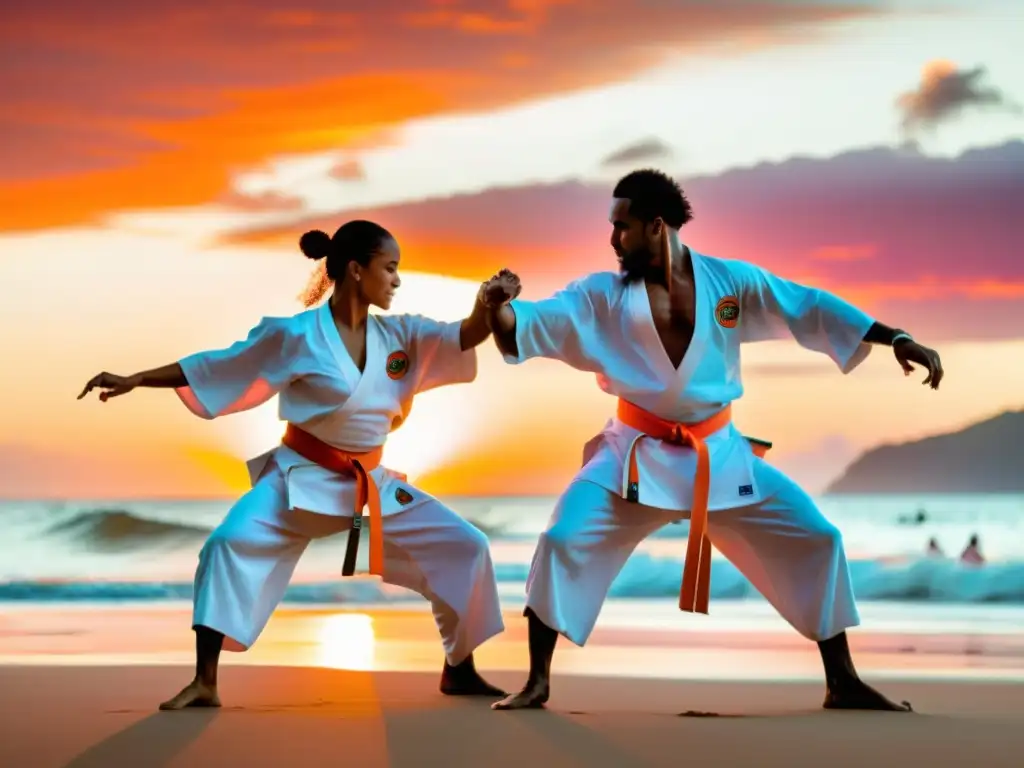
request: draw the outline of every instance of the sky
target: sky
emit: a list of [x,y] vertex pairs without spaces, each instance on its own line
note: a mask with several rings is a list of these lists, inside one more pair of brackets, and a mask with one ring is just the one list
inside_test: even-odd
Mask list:
[[[613,268],[606,215],[614,180],[635,167],[659,167],[680,180],[696,212],[682,239],[702,253],[754,261],[779,274],[831,290],[941,351],[947,376],[937,393],[904,378],[884,349],[846,378],[822,358],[785,341],[751,346],[744,354],[745,395],[735,408],[742,431],[775,441],[771,459],[815,492],[865,449],[957,428],[1024,403],[1024,14],[1016,2],[592,0],[382,0],[372,5],[322,0],[203,3],[53,2],[0,8],[0,312],[5,379],[0,409],[0,498],[229,497],[246,489],[243,459],[263,452],[281,435],[273,405],[210,423],[195,418],[167,391],[139,391],[106,404],[74,399],[84,382],[102,369],[127,374],[240,339],[264,315],[294,313],[311,267],[295,246],[301,232],[367,216],[390,228],[402,245],[403,286],[393,308],[455,321],[470,310],[478,283],[505,265],[521,274],[525,298],[540,298],[587,272]],[[406,424],[390,437],[385,458],[429,491],[443,495],[557,494],[579,466],[581,445],[603,425],[615,406],[590,377],[545,361],[506,367],[488,341],[475,384],[424,394]]]

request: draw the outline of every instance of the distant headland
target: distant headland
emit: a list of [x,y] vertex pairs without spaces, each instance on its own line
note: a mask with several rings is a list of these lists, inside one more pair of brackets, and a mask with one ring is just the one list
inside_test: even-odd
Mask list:
[[826,489],[826,494],[949,493],[1024,493],[1024,410],[1005,412],[957,431],[899,444],[879,446],[862,454]]

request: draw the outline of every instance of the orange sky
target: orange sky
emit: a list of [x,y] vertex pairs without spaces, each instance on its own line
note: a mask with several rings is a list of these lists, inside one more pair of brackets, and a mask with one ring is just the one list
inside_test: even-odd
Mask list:
[[[391,0],[368,5],[306,2],[285,12],[283,3],[262,1],[224,10],[208,4],[156,2],[132,7],[116,2],[93,4],[86,15],[69,1],[5,8],[0,39],[11,45],[63,44],[74,58],[101,57],[86,74],[53,81],[53,65],[29,55],[2,107],[9,126],[0,165],[16,168],[0,186],[0,229],[33,228],[90,221],[114,209],[201,204],[217,197],[230,186],[232,174],[282,154],[360,147],[387,142],[407,121],[428,116],[480,111],[624,79],[680,50],[730,40],[749,45],[770,45],[774,32],[796,22],[856,17],[868,11],[853,6],[744,3],[716,8],[700,3],[662,4],[657,13],[633,13],[618,0],[419,1]],[[72,94],[84,86],[93,96],[86,101]]]
[[[704,253],[755,260],[788,277],[822,285],[939,346],[947,359],[944,390],[931,394],[905,380],[881,351],[855,376],[843,378],[820,359],[786,344],[754,347],[746,359],[748,393],[737,409],[745,431],[776,440],[775,462],[817,487],[867,446],[956,427],[1006,407],[1020,407],[1024,381],[1024,271],[1018,256],[1024,232],[1024,136],[996,85],[977,86],[977,71],[928,62],[950,56],[1012,72],[1022,49],[998,17],[883,11],[875,2],[665,3],[553,0],[384,0],[374,6],[311,0],[289,6],[270,0],[223,8],[191,0],[140,4],[109,0],[85,7],[62,0],[0,9],[0,40],[20,66],[0,71],[0,312],[0,356],[16,365],[0,404],[0,497],[231,496],[246,487],[242,460],[267,448],[280,432],[272,407],[211,423],[193,418],[166,392],[141,392],[107,405],[73,400],[84,381],[102,368],[127,373],[236,340],[262,315],[292,313],[310,266],[294,249],[301,231],[367,215],[388,226],[401,240],[406,281],[395,308],[455,320],[468,311],[477,282],[506,264],[522,274],[528,297],[541,297],[579,274],[611,267],[606,217],[610,184],[633,165],[655,164],[681,177],[698,214],[685,239]],[[487,342],[477,383],[426,395],[389,444],[388,459],[438,493],[556,493],[577,467],[582,443],[602,424],[613,407],[588,377],[544,363],[505,367]],[[941,136],[933,151],[898,132],[901,118]],[[433,449],[426,435],[455,424],[458,433]]]

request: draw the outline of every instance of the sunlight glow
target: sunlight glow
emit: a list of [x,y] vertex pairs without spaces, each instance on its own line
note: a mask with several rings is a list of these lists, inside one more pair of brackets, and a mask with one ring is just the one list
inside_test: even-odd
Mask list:
[[368,671],[374,669],[376,652],[376,636],[372,615],[359,613],[341,613],[326,617],[320,626],[319,645],[316,662],[322,666],[337,669]]
[[[483,417],[488,397],[477,388],[470,385],[440,388],[418,396],[406,422],[389,436],[384,455],[386,465],[404,473],[412,480],[445,464],[466,448],[476,435],[472,424]],[[403,283],[391,308],[391,313],[421,314],[439,321],[457,322],[472,311],[479,283],[433,275],[406,272],[402,274]]]

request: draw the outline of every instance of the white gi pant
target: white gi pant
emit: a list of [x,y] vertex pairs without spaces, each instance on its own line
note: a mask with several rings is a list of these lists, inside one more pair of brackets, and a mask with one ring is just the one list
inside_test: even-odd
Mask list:
[[[860,623],[840,531],[823,516],[812,499],[792,480],[766,462],[755,458],[755,477],[764,497],[760,504],[709,512],[708,532],[712,543],[798,632],[812,641],[826,640]],[[611,585],[637,545],[648,536],[675,519],[688,518],[688,514],[631,503],[593,482],[575,480],[561,496],[546,531],[540,535],[527,583],[527,605],[543,623],[582,647],[591,633]],[[680,542],[681,553],[685,555],[685,542]]]
[[[282,474],[275,468],[264,474],[252,488],[234,504],[221,524],[212,532],[201,551],[194,582],[193,627],[202,625],[224,634],[224,649],[243,652],[254,644],[283,596],[296,566],[311,540],[350,530],[352,518],[289,509]],[[418,592],[431,603],[448,662],[454,666],[465,660],[479,645],[504,630],[493,565],[486,535],[434,498],[408,509],[383,517],[384,555],[383,581]],[[366,546],[367,530],[362,531],[361,546]]]

